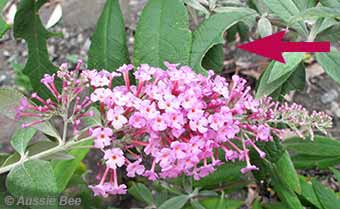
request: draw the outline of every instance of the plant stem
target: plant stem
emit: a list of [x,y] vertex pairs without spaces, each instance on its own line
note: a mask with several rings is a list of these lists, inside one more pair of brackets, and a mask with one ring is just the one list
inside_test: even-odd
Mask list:
[[65,144],[60,144],[57,146],[50,149],[46,150],[42,152],[28,157],[24,157],[20,160],[14,163],[0,168],[0,174],[4,173],[9,171],[15,167],[24,163],[27,161],[31,160],[40,159],[47,156],[54,154],[58,152],[66,150],[76,145],[92,139],[92,137],[90,136],[76,141],[74,140],[69,142]]

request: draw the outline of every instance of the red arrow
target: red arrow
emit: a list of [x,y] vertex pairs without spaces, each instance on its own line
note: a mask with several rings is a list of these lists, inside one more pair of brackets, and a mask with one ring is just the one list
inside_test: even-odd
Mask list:
[[252,53],[278,61],[282,63],[286,63],[285,62],[283,55],[284,52],[330,52],[330,42],[283,42],[283,39],[287,31],[282,31],[272,35],[238,46],[240,49],[248,51]]

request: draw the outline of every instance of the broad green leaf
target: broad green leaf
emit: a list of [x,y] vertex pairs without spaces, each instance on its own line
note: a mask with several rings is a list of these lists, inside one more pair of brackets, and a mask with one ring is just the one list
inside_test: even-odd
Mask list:
[[239,181],[241,180],[241,176],[240,169],[245,166],[243,163],[236,162],[234,163],[226,163],[218,167],[215,172],[197,181],[194,181],[193,184],[194,187],[210,187],[214,186],[219,185],[222,183],[224,183],[228,184],[228,182]]
[[303,64],[300,64],[293,72],[287,80],[276,90],[271,94],[270,95],[272,98],[277,100],[289,93],[290,91],[297,90],[303,90],[305,86],[306,78],[306,72],[305,68]]
[[314,191],[315,192],[317,197],[324,209],[338,209],[340,204],[340,202],[335,193],[335,192],[323,185],[318,181],[316,179],[312,179],[312,183]]
[[[267,209],[288,209],[287,205],[281,202],[277,202],[273,203],[268,203],[263,205],[264,208]],[[294,208],[288,208],[291,209],[296,209]]]
[[340,83],[340,72],[338,69],[338,68],[340,64],[340,52],[336,51],[333,51],[329,53],[318,53],[316,54],[316,58],[318,62],[323,68],[328,75],[337,82]]
[[133,183],[132,188],[131,186],[128,190],[129,194],[140,201],[144,201],[145,202],[149,205],[152,205],[153,203],[153,199],[151,191],[143,184],[141,183]]
[[[276,138],[273,142],[263,143],[257,143],[260,149],[267,153],[266,160],[261,159],[255,151],[251,149],[251,155],[252,163],[259,167],[259,171],[252,172],[258,181],[269,177],[271,178],[271,183],[279,197],[289,208],[298,209],[302,209],[303,207],[294,191],[295,190],[301,190],[299,186],[294,186],[291,184],[296,183],[295,171],[294,168],[291,164],[291,162],[287,162],[289,156],[280,143]],[[287,178],[283,175],[288,175],[290,179],[287,183]],[[290,171],[282,171],[287,168]]]
[[[68,160],[56,160],[52,161],[52,165],[57,184],[58,188],[58,191],[61,192],[66,188],[72,176],[78,167],[81,162],[85,157],[89,151],[89,149],[79,148],[81,149],[74,149],[68,152],[68,154],[74,157],[74,159]],[[84,146],[91,145],[93,141],[87,141],[76,146]]]
[[295,70],[298,65],[302,62],[304,55],[304,53],[286,53],[283,55],[286,61],[286,63],[284,64],[279,62],[275,62],[275,63],[272,70],[271,71],[268,82],[270,83],[275,81],[285,75]]
[[180,195],[175,197],[174,197],[164,202],[158,209],[180,209],[184,207],[184,206],[190,198],[188,195]]
[[296,209],[303,209],[303,207],[297,196],[294,191],[293,191],[286,186],[279,178],[280,177],[276,176],[281,174],[273,174],[272,177],[272,184],[275,190],[280,198],[289,208]]
[[285,140],[283,144],[289,151],[294,153],[296,154],[300,154],[316,156],[331,157],[336,157],[340,156],[340,142],[336,140],[329,138],[320,136],[316,136],[312,142],[308,137],[307,139],[303,139],[296,137],[290,138]]
[[37,92],[42,96],[46,96],[49,95],[48,90],[39,82],[45,73],[50,74],[57,72],[57,67],[54,66],[49,59],[47,48],[47,40],[51,34],[45,29],[40,19],[38,10],[39,8],[35,0],[21,0],[18,9],[16,13],[14,23],[14,34],[15,38],[20,38],[25,40],[27,44],[28,48],[28,59],[25,66],[23,72],[30,78],[33,89]]
[[250,18],[254,19],[257,13],[253,10],[245,8],[239,8],[231,12],[225,13],[220,13],[213,15],[204,21],[193,33],[193,39],[191,53],[190,61],[190,65],[196,72],[206,74],[206,70],[202,66],[202,62],[203,58],[209,50],[215,45],[224,43],[223,33],[228,29],[239,22],[249,21]]
[[321,169],[325,169],[331,166],[337,165],[340,164],[340,156],[332,156],[326,157],[328,156],[312,155],[299,154],[295,154],[291,157],[295,167],[298,169],[308,169],[317,167],[317,168]]
[[312,7],[314,8],[310,8],[300,13],[295,15],[290,21],[291,22],[295,22],[304,20],[312,18],[317,18],[315,19],[322,18],[336,18],[340,17],[340,8],[321,7]]
[[[121,65],[129,63],[127,43],[126,42],[126,36],[123,16],[120,8],[118,0],[107,0],[101,15],[97,23],[96,29],[92,37],[91,41],[91,45],[89,51],[88,60],[88,64],[90,69],[97,69],[99,70],[104,69],[109,71],[113,71],[120,67]],[[121,79],[116,80],[112,81],[116,84],[122,83],[124,81]]]
[[[285,1],[279,0],[262,0],[266,5],[274,14],[278,16],[284,21],[289,24],[290,19],[295,15],[301,12],[300,11],[300,10],[296,3],[296,1],[290,0],[283,0]],[[293,24],[292,27],[296,29],[302,35],[306,37],[307,37],[308,33],[306,27],[303,22],[298,22],[300,23]]]
[[20,128],[16,130],[16,131],[13,135],[11,140],[11,144],[14,149],[21,155],[24,155],[26,148],[31,140],[32,138],[35,134],[37,130],[33,128],[26,128],[24,129]]
[[290,189],[298,193],[302,192],[301,191],[301,189],[298,176],[293,164],[287,151],[286,150],[275,164],[274,169],[281,181],[282,182],[287,185]]
[[[0,88],[0,106],[1,114],[10,119],[15,120],[16,120],[16,110],[19,106],[20,104],[20,100],[24,98],[24,97],[21,93],[16,90],[12,88]],[[55,128],[48,122],[46,120],[46,122],[32,126],[35,128],[44,133],[48,135],[56,138],[60,138],[59,134]],[[23,122],[28,123],[28,122],[36,120],[36,118],[25,118],[22,120],[18,122]]]
[[199,201],[195,199],[191,199],[190,202],[193,209],[206,209]]
[[316,6],[317,2],[317,0],[293,0],[293,1],[300,11],[302,11],[308,8]]
[[330,168],[333,173],[335,176],[338,182],[339,185],[340,183],[340,171],[335,168]]
[[312,183],[308,182],[307,183],[301,175],[300,177],[301,193],[299,195],[304,198],[304,199],[318,208],[322,208],[322,207],[315,193],[313,188]]
[[315,40],[318,41],[324,41],[337,42],[340,34],[340,26],[339,22],[331,18],[326,18],[322,23],[320,28],[318,32]]
[[134,55],[134,65],[136,66],[145,63],[158,67],[162,67],[165,60],[173,63],[189,64],[189,57],[191,42],[191,33],[189,29],[189,24],[187,11],[182,0],[150,0],[144,8],[136,29]]
[[[16,197],[20,197],[20,196],[33,198],[34,197],[55,197],[58,193],[57,187],[56,180],[53,174],[53,170],[49,162],[40,160],[30,160],[14,168],[8,175],[6,181],[6,185],[8,190],[12,195]],[[49,207],[48,205],[45,205],[40,208],[56,208],[56,206]]]
[[212,70],[216,73],[221,73],[223,69],[224,63],[224,49],[223,44],[219,44],[214,46],[207,52],[207,53],[204,57],[202,62],[202,66],[203,68],[208,70]]
[[[209,209],[217,209],[219,205],[220,201],[220,198],[208,198],[206,199],[200,200],[199,202],[204,208]],[[244,203],[243,201],[237,200],[228,199],[224,199],[224,204],[222,205],[223,209],[237,209],[241,207]],[[187,207],[184,209],[196,209],[193,207]]]
[[[296,84],[299,88],[302,84],[300,83],[296,83],[299,79],[301,82],[301,78],[294,78],[294,76],[298,75],[302,76],[302,70],[305,70],[304,69],[303,65],[299,64],[296,67],[294,63],[291,63],[291,65],[287,62],[287,67],[288,65],[292,67],[293,69],[286,68],[286,67],[282,68],[276,67],[279,66],[280,65],[275,65],[277,62],[272,61],[262,74],[259,81],[258,81],[256,93],[256,97],[259,98],[263,96],[268,96],[273,94],[275,95],[278,93],[274,91],[279,91],[279,95],[280,94],[285,92],[282,90],[291,91]],[[273,75],[275,70],[282,74],[284,70],[288,73],[284,74],[278,79],[272,82],[269,81],[271,73]],[[274,69],[275,66],[276,68]]]
[[340,0],[320,0],[320,3],[325,6],[332,7],[340,7]]

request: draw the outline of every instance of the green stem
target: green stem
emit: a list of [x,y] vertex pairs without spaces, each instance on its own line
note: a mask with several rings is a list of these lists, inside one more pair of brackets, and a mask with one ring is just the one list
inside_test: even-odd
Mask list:
[[92,137],[91,136],[75,141],[71,141],[65,144],[60,144],[57,146],[39,153],[28,157],[24,157],[18,161],[14,163],[0,168],[0,174],[7,172],[11,170],[15,167],[24,163],[30,160],[40,159],[45,157],[68,149],[83,142],[88,141],[92,139]]

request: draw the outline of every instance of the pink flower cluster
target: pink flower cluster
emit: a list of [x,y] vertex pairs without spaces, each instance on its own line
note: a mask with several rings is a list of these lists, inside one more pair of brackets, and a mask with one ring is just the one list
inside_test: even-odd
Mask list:
[[[143,64],[133,73],[139,84],[131,86],[128,73],[133,69],[133,65],[125,65],[119,68],[116,73],[109,73],[105,71],[88,71],[87,75],[94,90],[91,96],[91,101],[100,104],[104,123],[102,127],[98,127],[92,130],[92,135],[95,139],[94,146],[103,151],[106,170],[102,176],[99,184],[91,187],[96,195],[121,194],[126,193],[126,185],[117,183],[117,169],[124,166],[128,177],[143,176],[153,181],[162,178],[174,178],[184,174],[192,177],[197,180],[211,173],[225,161],[245,161],[247,166],[240,170],[244,173],[259,169],[250,162],[249,149],[255,149],[262,159],[267,155],[255,145],[256,141],[267,142],[273,140],[273,135],[281,136],[283,131],[269,126],[269,123],[282,119],[282,114],[276,113],[280,106],[267,98],[260,100],[254,99],[250,91],[250,87],[246,87],[246,81],[235,74],[229,84],[224,77],[216,75],[210,70],[207,77],[197,74],[188,66],[179,66],[175,64],[165,63],[166,70]],[[112,78],[122,74],[125,81],[125,86],[111,87]],[[321,115],[322,120],[329,124],[329,117]],[[220,159],[219,152],[220,148],[225,154],[224,159]],[[104,183],[110,173],[110,183]],[[147,160],[151,158],[151,165],[147,166]]]
[[[55,116],[59,116],[71,123],[75,133],[77,133],[82,118],[93,116],[93,112],[88,110],[92,103],[89,96],[83,97],[81,96],[89,86],[87,77],[83,76],[80,72],[81,62],[80,60],[73,71],[69,71],[69,66],[66,64],[61,65],[57,74],[50,75],[46,74],[41,80],[41,83],[47,88],[53,97],[46,100],[41,97],[36,93],[32,93],[31,98],[32,102],[25,98],[22,99],[20,105],[17,109],[16,116],[17,120],[23,117],[30,117],[29,122],[21,124],[23,128],[39,124],[49,120]],[[62,87],[60,91],[56,88],[57,78],[62,82]]]
[[[166,70],[142,64],[133,73],[138,85],[134,85],[130,82],[129,73],[135,68],[131,65],[123,65],[115,72],[87,70],[67,72],[63,66],[57,75],[63,82],[63,90],[60,94],[53,83],[54,75],[50,76],[46,75],[42,81],[54,96],[54,100],[44,100],[33,93],[32,98],[40,102],[41,106],[35,106],[24,100],[18,112],[18,116],[27,116],[43,118],[23,126],[29,126],[47,120],[62,110],[74,100],[73,110],[71,116],[73,126],[76,131],[81,117],[92,115],[92,112],[86,112],[91,103],[98,104],[100,110],[102,125],[90,128],[90,134],[94,139],[94,147],[103,152],[103,172],[99,172],[99,184],[90,186],[95,195],[106,196],[126,193],[127,185],[118,183],[118,169],[124,168],[128,177],[143,176],[153,181],[162,178],[174,178],[183,174],[190,176],[197,180],[210,174],[225,161],[244,161],[246,166],[240,170],[244,173],[259,169],[250,162],[249,149],[254,149],[262,159],[267,155],[256,146],[256,142],[267,142],[273,140],[273,136],[282,136],[285,130],[274,128],[269,125],[276,123],[283,123],[293,130],[310,130],[314,128],[322,130],[331,126],[331,119],[322,113],[314,113],[310,116],[307,111],[297,105],[280,105],[269,98],[258,100],[251,95],[251,88],[246,86],[246,81],[235,74],[229,82],[224,78],[210,71],[207,77],[196,73],[189,67],[165,62]],[[126,85],[113,86],[112,81],[122,75]],[[83,90],[91,87],[91,95],[82,99],[79,95]],[[221,149],[224,153],[224,158],[219,155]]]

